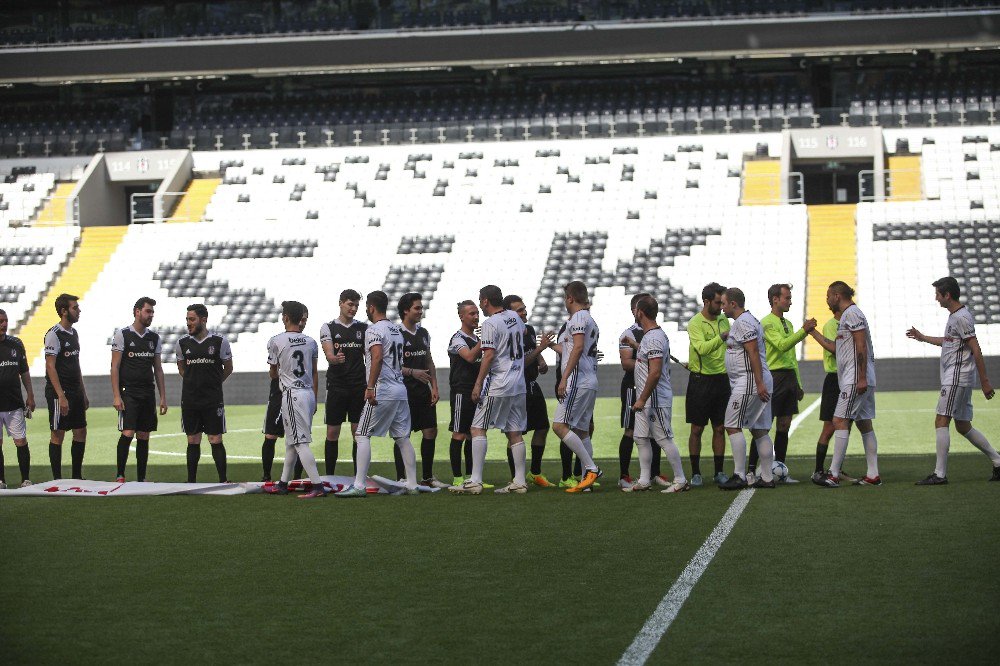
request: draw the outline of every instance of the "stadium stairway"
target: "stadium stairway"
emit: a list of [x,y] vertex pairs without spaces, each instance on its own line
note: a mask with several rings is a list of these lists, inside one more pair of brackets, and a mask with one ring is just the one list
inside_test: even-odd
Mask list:
[[741,205],[775,205],[781,203],[781,183],[780,179],[781,165],[780,160],[753,160],[744,163],[741,199]]
[[206,178],[204,179],[193,179],[185,189],[185,193],[179,202],[169,220],[171,222],[198,222],[203,219],[208,205],[218,186],[222,182],[220,178]]
[[66,183],[59,183],[49,196],[33,225],[38,227],[51,226],[62,226],[66,224],[66,211],[68,198],[72,193],[76,186],[77,182],[68,182]]
[[110,227],[86,227],[81,230],[81,239],[79,245],[62,272],[54,281],[26,322],[16,334],[24,343],[29,362],[33,362],[41,352],[44,334],[56,321],[54,306],[56,298],[60,293],[69,293],[77,296],[83,301],[87,293],[121,242],[129,227],[123,225]]
[[888,169],[890,173],[890,185],[887,200],[891,202],[908,201],[917,201],[922,199],[921,172],[921,166],[920,155],[914,156],[889,156],[888,161]]
[[[851,285],[856,285],[857,275],[856,205],[814,205],[807,207],[808,223],[806,315],[815,318],[820,326],[828,319],[829,311],[826,302],[826,292],[830,283],[840,279]],[[822,349],[817,343],[806,344],[806,360],[822,360]]]

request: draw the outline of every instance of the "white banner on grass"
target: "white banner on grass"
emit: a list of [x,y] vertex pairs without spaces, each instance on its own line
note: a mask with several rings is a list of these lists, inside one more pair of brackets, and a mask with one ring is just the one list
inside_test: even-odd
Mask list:
[[[64,479],[39,483],[23,488],[0,490],[0,497],[124,497],[178,495],[238,495],[262,493],[266,484],[259,482],[237,483],[205,483],[111,482],[69,479]],[[377,476],[368,479],[367,489],[370,494],[393,494],[403,491],[404,483]],[[355,478],[346,476],[322,476],[323,484],[329,492],[335,492],[348,488]],[[307,490],[310,485],[308,480],[292,481],[290,488],[294,491]],[[437,489],[424,486],[417,486],[421,492],[436,492]]]
[[24,488],[0,490],[0,497],[115,497],[171,495],[239,495],[262,492],[258,484],[234,483],[205,483],[111,482],[70,479],[62,479],[38,483]]

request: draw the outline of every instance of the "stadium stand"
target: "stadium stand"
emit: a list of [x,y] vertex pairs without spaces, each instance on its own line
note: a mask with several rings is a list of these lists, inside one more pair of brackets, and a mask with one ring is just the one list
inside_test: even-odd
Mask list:
[[12,331],[34,308],[58,274],[74,249],[80,235],[80,228],[72,227],[39,229],[25,228],[0,228],[0,302],[7,313]]
[[42,207],[46,200],[55,189],[55,173],[31,173],[7,176],[6,182],[0,183],[0,228],[23,225],[31,222]]

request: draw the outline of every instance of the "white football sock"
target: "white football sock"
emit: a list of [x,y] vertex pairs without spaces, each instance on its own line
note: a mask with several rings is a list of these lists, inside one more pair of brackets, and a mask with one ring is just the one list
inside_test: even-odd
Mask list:
[[309,444],[298,444],[295,448],[303,468],[313,485],[318,486],[322,486],[322,481],[319,474],[315,457],[310,448]]
[[950,429],[947,427],[940,427],[935,429],[936,443],[936,464],[934,474],[940,478],[946,478],[947,470],[948,457],[950,446]]
[[288,483],[291,479],[293,475],[296,462],[298,461],[298,455],[294,445],[286,444],[286,448],[284,460],[281,477],[280,478],[282,482]]
[[640,466],[639,483],[643,485],[649,485],[651,482],[652,446],[649,438],[645,438],[635,437],[634,439],[638,452],[638,457]]
[[406,474],[406,482],[405,484],[408,489],[416,489],[418,482],[416,468],[416,458],[414,449],[409,435],[397,438],[394,441],[399,448],[404,465],[404,469]]
[[522,485],[526,485],[526,449],[524,441],[522,440],[510,445],[510,449],[513,459],[515,472],[513,480],[515,484]]
[[834,452],[831,462],[830,473],[835,477],[839,477],[844,460],[846,456],[850,434],[850,430],[836,430],[834,434]]
[[671,438],[660,441],[658,439],[657,443],[663,451],[670,465],[673,472],[673,479],[674,483],[686,483],[686,478],[679,450],[675,443]]
[[994,466],[1000,466],[1000,454],[991,445],[985,436],[980,432],[973,428],[963,435],[970,443],[989,457]]
[[371,460],[371,438],[366,436],[356,436],[357,447],[356,462],[356,476],[353,484],[355,488],[367,489],[367,477]]
[[742,431],[729,434],[733,458],[734,458],[734,474],[744,479],[746,475],[747,454],[745,437]]
[[486,436],[474,436],[472,439],[472,472],[469,480],[475,483],[483,484],[483,479],[484,466],[487,452],[488,441]]
[[761,479],[766,482],[773,481],[774,445],[768,433],[754,440],[757,449],[759,458],[758,472]]
[[590,454],[587,450],[582,440],[576,433],[571,430],[562,441],[579,457],[582,466],[585,472],[589,470],[596,471],[597,468]]
[[867,476],[873,479],[879,476],[877,450],[877,438],[874,430],[862,434],[862,442],[866,458],[868,470]]

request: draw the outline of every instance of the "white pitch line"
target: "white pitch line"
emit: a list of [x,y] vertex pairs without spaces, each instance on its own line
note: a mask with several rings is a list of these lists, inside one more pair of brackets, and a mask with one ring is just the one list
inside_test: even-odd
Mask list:
[[[618,662],[619,666],[643,666],[677,616],[692,590],[709,565],[747,506],[755,491],[751,488],[740,492],[716,526],[663,598]],[[818,398],[792,420],[789,431],[789,437],[807,417],[821,405]]]
[[675,619],[692,590],[733,528],[756,490],[752,489],[740,491],[722,518],[685,568],[680,576],[660,602],[618,662],[619,666],[642,666],[652,653],[669,627]]

